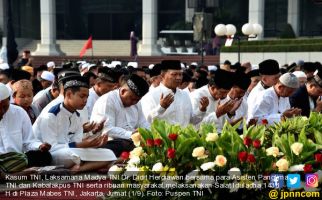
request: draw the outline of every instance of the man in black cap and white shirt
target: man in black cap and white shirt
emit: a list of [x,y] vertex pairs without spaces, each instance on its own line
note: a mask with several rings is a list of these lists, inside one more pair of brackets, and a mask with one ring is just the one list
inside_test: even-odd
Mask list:
[[302,86],[298,89],[296,91],[290,98],[290,103],[292,107],[294,107],[302,109],[302,115],[305,116],[309,117],[311,111],[321,112],[322,108],[322,101],[320,97],[318,96],[322,96],[322,69],[318,70],[314,77],[310,78],[306,84]]
[[219,124],[223,124],[224,120],[218,120],[229,111],[234,106],[235,100],[229,101],[221,104],[220,108],[217,108],[219,101],[224,100],[227,96],[228,92],[229,92],[233,85],[234,73],[219,69],[215,72],[215,77],[211,77],[209,84],[197,89],[190,93],[191,102],[194,112],[198,112],[200,104],[200,100],[204,97],[207,97],[209,100],[209,104],[206,110],[206,114],[202,122],[215,123],[217,124],[217,129],[221,129]]
[[265,90],[273,86],[277,83],[280,76],[280,71],[278,62],[274,60],[270,59],[266,60],[265,60],[259,64],[259,73],[261,77],[261,81],[255,86],[249,94],[247,99],[248,109],[248,116],[251,116],[252,111],[253,113],[253,106],[255,101],[256,103],[256,98],[258,97],[260,92]]
[[202,120],[206,113],[206,109],[209,103],[208,97],[201,98],[199,110],[193,113],[191,102],[188,93],[181,90],[177,87],[182,83],[182,73],[181,65],[180,61],[176,60],[163,60],[161,63],[162,67],[161,76],[162,76],[162,80],[159,86],[150,92],[142,98],[141,102],[144,114],[148,122],[151,123],[155,119],[161,119],[166,121],[172,124],[178,124],[182,126],[186,126],[190,123],[194,124],[198,124]]
[[142,112],[142,108],[140,103],[138,103],[143,96],[148,92],[149,86],[147,82],[142,78],[135,74],[132,74],[130,77],[126,77],[126,81],[120,88],[105,94],[98,99],[94,105],[92,114],[91,121],[98,122],[106,119],[103,130],[103,132],[108,132],[109,136],[109,140],[114,140],[109,142],[105,147],[113,150],[116,156],[118,156],[124,151],[130,151],[134,148],[133,144],[130,139],[132,134],[136,132],[139,127],[146,128],[150,128],[149,124],[146,120]]
[[279,79],[278,83],[271,87],[266,90],[259,92],[258,96],[255,102],[250,106],[253,106],[252,111],[248,117],[248,121],[254,119],[258,121],[262,121],[263,119],[267,120],[268,124],[272,124],[275,122],[279,122],[281,119],[293,117],[301,114],[301,109],[295,108],[291,108],[289,100],[289,96],[291,96],[299,86],[299,82],[297,78],[294,74],[290,73],[284,73]]
[[89,90],[89,95],[86,106],[87,108],[88,114],[88,118],[90,119],[93,108],[94,105],[98,98],[103,95],[117,88],[118,86],[118,81],[116,76],[113,70],[108,68],[99,68],[97,77],[95,85]]

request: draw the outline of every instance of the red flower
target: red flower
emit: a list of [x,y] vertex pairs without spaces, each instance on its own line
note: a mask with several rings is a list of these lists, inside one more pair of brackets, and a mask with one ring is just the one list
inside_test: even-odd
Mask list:
[[162,146],[163,142],[162,139],[158,138],[154,140],[154,145],[159,147]]
[[146,142],[147,147],[153,147],[154,145],[154,140],[152,139],[147,139]]
[[268,124],[268,120],[266,119],[262,119],[262,121],[261,121],[263,125],[267,125]]
[[252,154],[248,154],[247,158],[247,162],[251,163],[255,163],[256,161],[255,156]]
[[303,170],[304,168],[304,173],[311,173],[313,169],[312,165],[310,164],[305,164]]
[[123,160],[127,160],[129,157],[130,153],[125,151],[123,152],[122,152],[120,156]]
[[243,144],[249,147],[252,143],[252,139],[246,136],[244,139],[243,143],[245,143]]
[[175,133],[170,133],[168,136],[169,139],[173,141],[175,141],[177,139],[178,135]]
[[253,142],[253,144],[254,148],[259,149],[261,146],[261,141],[259,139],[255,139]]
[[317,153],[319,154],[315,154],[315,161],[319,163],[322,163],[322,153]]
[[175,149],[171,148],[170,147],[167,151],[167,156],[169,159],[173,159],[175,156],[175,151],[176,153]]
[[240,161],[241,162],[245,162],[247,159],[248,153],[245,151],[241,152],[238,153],[238,158]]

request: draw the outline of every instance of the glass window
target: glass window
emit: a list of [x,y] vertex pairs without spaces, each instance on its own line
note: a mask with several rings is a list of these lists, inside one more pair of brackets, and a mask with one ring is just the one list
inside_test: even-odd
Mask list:
[[289,0],[265,0],[264,23],[264,36],[267,37],[279,37],[282,31],[286,28],[287,22],[287,9],[288,11],[287,5],[287,1]]
[[322,34],[322,11],[321,13],[322,8],[322,4],[320,3],[314,3],[313,1],[301,0],[300,1],[300,36],[321,36]]

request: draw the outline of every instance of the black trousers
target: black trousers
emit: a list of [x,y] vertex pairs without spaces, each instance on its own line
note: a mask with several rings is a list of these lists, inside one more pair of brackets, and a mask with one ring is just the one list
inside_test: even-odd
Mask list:
[[135,147],[135,146],[131,140],[123,139],[113,139],[115,140],[108,141],[108,143],[100,148],[104,148],[111,149],[113,151],[117,158],[118,157],[119,157],[123,151],[127,151],[128,152],[132,151]]
[[25,153],[28,159],[28,167],[41,167],[51,165],[52,159],[52,157],[50,153],[48,152],[43,152],[39,150],[35,150],[33,151],[29,151],[26,153]]

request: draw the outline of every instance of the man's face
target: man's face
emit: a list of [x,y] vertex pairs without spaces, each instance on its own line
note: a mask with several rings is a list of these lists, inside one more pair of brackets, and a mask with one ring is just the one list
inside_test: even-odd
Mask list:
[[51,87],[52,82],[46,80],[42,80],[41,83],[43,89],[45,89],[49,87],[50,85]]
[[260,76],[254,76],[256,77],[251,77],[251,84],[249,85],[248,90],[249,92],[257,85],[260,80]]
[[240,87],[235,86],[232,88],[231,89],[229,93],[230,98],[233,99],[238,99],[242,98],[245,94],[246,91],[240,88]]
[[264,83],[266,85],[270,87],[274,85],[278,82],[280,75],[281,74],[278,74],[274,75],[264,75],[262,80]]
[[81,87],[79,91],[78,91],[73,94],[71,90],[67,91],[67,93],[66,94],[69,100],[70,106],[71,104],[73,108],[78,110],[82,110],[86,104],[89,92],[89,89],[84,87]]
[[141,98],[134,94],[130,89],[126,87],[122,87],[120,90],[120,97],[124,107],[129,107],[138,103],[139,102]]
[[30,89],[19,89],[19,90],[15,92],[14,96],[14,100],[15,104],[16,104],[26,109],[30,106],[31,106],[33,99],[33,91]]
[[175,89],[181,84],[183,76],[182,73],[183,73],[182,70],[169,70],[162,74],[162,83],[167,87],[174,90]]
[[4,84],[7,84],[9,81],[8,76],[7,76],[4,74],[0,74],[0,82]]
[[2,119],[4,114],[8,111],[10,105],[10,101],[8,97],[7,99],[5,99],[1,101],[0,102],[0,119]]
[[100,94],[98,95],[101,96],[115,89],[116,89],[117,85],[117,83],[111,83],[107,81],[100,81],[102,82],[98,82],[97,85],[98,85],[97,90],[99,91],[96,91]]
[[278,92],[277,92],[280,97],[288,97],[292,95],[296,90],[295,88],[290,88],[285,86],[281,84],[278,84]]
[[229,91],[229,90],[221,88],[217,88],[214,86],[210,86],[210,93],[211,95],[215,100],[224,99],[226,98]]
[[316,84],[310,83],[308,83],[307,86],[307,90],[309,95],[313,97],[317,97],[322,96],[322,88]]

